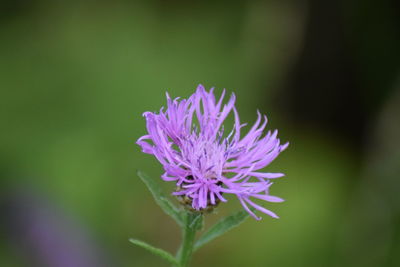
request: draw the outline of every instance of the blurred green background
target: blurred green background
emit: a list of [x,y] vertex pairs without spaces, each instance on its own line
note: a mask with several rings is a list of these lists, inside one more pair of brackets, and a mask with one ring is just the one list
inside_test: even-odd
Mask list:
[[[292,144],[267,170],[286,173],[286,177],[276,181],[272,193],[288,200],[280,205],[267,204],[282,217],[278,221],[266,216],[261,222],[249,219],[244,224],[200,250],[193,259],[193,266],[400,266],[400,148],[399,3],[393,0],[373,1],[277,1],[160,1],[39,1],[9,0],[0,2],[0,115],[2,128],[0,134],[0,266],[169,266],[162,261],[128,242],[128,238],[135,237],[174,252],[180,241],[179,230],[172,220],[164,215],[135,173],[139,169],[155,177],[161,176],[162,168],[153,157],[141,153],[134,141],[146,132],[143,111],[155,111],[165,104],[165,91],[173,96],[188,97],[199,83],[215,88],[218,95],[224,88],[237,94],[237,107],[243,121],[254,122],[257,108],[269,117],[269,129],[280,129],[280,139]],[[219,212],[207,218],[208,225],[223,215],[242,207],[233,197],[228,205],[220,205]],[[173,185],[164,183],[165,190],[173,190]]]

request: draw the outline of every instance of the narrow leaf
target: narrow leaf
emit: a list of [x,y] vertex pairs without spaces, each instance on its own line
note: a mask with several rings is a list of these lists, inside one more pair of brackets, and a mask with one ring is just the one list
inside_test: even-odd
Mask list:
[[203,214],[201,213],[197,214],[196,214],[193,220],[190,224],[189,227],[196,230],[202,229],[201,228],[203,221]]
[[242,223],[243,221],[249,217],[249,214],[245,211],[239,211],[235,213],[224,218],[215,224],[200,237],[195,244],[195,249],[197,249],[214,239],[223,234]]
[[175,207],[173,203],[169,201],[167,197],[163,193],[161,188],[155,180],[151,178],[147,175],[140,171],[138,171],[137,174],[146,185],[149,189],[158,205],[162,208],[164,212],[176,220],[177,223],[181,226],[183,226],[183,220],[180,211]]
[[179,265],[178,261],[175,258],[175,257],[168,252],[163,250],[159,248],[154,247],[142,241],[134,239],[129,239],[130,242],[149,251],[154,254],[159,256],[164,259],[175,265]]

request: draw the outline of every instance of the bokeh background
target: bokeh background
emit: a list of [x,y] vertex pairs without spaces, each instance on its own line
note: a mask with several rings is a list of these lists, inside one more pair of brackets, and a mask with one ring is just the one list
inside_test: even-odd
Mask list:
[[[218,93],[224,88],[237,94],[237,106],[243,121],[254,122],[257,109],[268,115],[271,129],[279,128],[281,140],[292,143],[267,169],[288,174],[274,184],[273,193],[287,200],[284,204],[267,204],[282,217],[278,221],[266,216],[261,222],[249,219],[244,224],[200,250],[193,259],[193,266],[400,266],[400,51],[400,5],[396,0],[330,1],[313,0],[305,1],[276,0],[262,1],[161,1],[45,1],[8,0],[0,2],[0,119],[0,266],[90,267],[95,266],[168,266],[161,260],[128,242],[131,236],[174,252],[180,241],[179,229],[170,218],[163,214],[135,173],[139,169],[155,177],[162,173],[161,167],[152,156],[142,154],[134,141],[146,132],[143,111],[155,111],[165,104],[165,91],[173,96],[188,97],[200,82]],[[207,217],[208,225],[222,216],[242,207],[231,197],[229,204],[220,206],[218,213]],[[166,190],[172,190],[174,186],[163,183]]]

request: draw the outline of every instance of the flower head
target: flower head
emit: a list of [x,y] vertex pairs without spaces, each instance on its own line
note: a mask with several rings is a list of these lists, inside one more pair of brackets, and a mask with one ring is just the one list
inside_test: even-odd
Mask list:
[[[212,88],[207,92],[202,85],[199,85],[195,93],[187,99],[171,99],[167,93],[167,109],[161,108],[160,113],[144,112],[146,120],[148,134],[138,139],[137,144],[142,147],[143,152],[154,155],[163,166],[165,171],[161,178],[166,181],[174,181],[179,188],[173,194],[178,196],[195,210],[206,210],[216,205],[221,201],[226,202],[223,194],[235,194],[245,210],[256,219],[260,219],[248,206],[278,219],[276,214],[253,202],[250,198],[260,199],[270,202],[283,202],[281,198],[269,195],[269,189],[272,184],[271,179],[282,177],[283,173],[269,173],[259,171],[271,163],[289,144],[281,145],[277,135],[277,130],[263,134],[268,119],[258,112],[258,117],[255,123],[245,135],[241,137],[241,129],[247,124],[241,124],[238,113],[234,105],[236,96],[232,94],[228,102],[223,105],[225,90],[217,101]],[[228,135],[224,135],[224,128],[223,123],[231,112],[234,117],[234,126]]]

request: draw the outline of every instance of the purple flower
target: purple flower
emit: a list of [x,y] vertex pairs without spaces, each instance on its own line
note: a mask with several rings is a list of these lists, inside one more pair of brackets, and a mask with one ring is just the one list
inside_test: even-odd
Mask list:
[[[281,145],[277,135],[277,129],[273,132],[269,131],[264,135],[263,131],[267,123],[267,118],[258,112],[258,117],[255,123],[245,135],[241,138],[241,128],[247,124],[240,124],[239,115],[234,105],[236,96],[232,94],[227,104],[222,104],[225,93],[225,89],[217,102],[212,89],[208,92],[200,84],[195,93],[188,99],[171,99],[167,92],[167,109],[161,108],[160,113],[147,112],[143,114],[146,120],[148,134],[138,139],[137,144],[142,147],[143,152],[154,155],[165,169],[165,173],[161,176],[164,181],[175,181],[178,188],[173,194],[182,197],[194,210],[204,210],[217,205],[220,201],[227,202],[223,194],[235,194],[245,210],[256,219],[261,219],[253,213],[249,206],[278,219],[276,214],[253,202],[250,198],[260,199],[270,202],[283,202],[281,198],[269,195],[269,188],[273,183],[269,180],[285,176],[281,173],[269,173],[259,171],[271,163],[289,144]],[[224,129],[223,122],[232,111],[234,116],[234,127],[228,135],[224,135]]]

